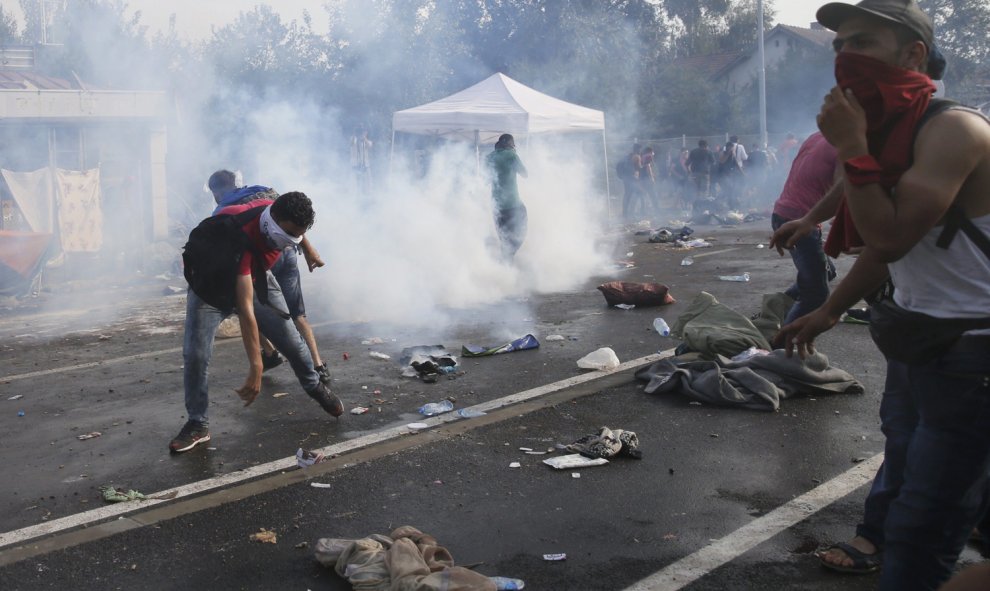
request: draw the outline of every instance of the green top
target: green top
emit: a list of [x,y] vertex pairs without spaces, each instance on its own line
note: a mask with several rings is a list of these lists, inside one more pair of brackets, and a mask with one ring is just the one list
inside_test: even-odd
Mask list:
[[519,158],[514,149],[497,149],[487,155],[486,164],[492,175],[492,197],[498,209],[503,210],[521,206],[522,202],[518,194],[517,179],[517,174],[527,175],[526,169]]

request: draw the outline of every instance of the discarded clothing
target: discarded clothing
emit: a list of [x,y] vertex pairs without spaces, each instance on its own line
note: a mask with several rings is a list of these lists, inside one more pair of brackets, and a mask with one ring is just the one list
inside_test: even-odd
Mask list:
[[714,405],[735,406],[757,410],[776,411],[781,400],[800,393],[813,396],[833,393],[862,394],[864,390],[861,384],[846,371],[830,366],[826,356],[819,351],[803,360],[797,356],[787,357],[783,348],[766,355],[758,355],[736,363],[720,355],[714,360],[680,360],[676,357],[664,359],[636,372],[636,379],[649,382],[644,390],[648,393],[665,393],[680,392],[695,400]]
[[334,569],[338,575],[348,580],[356,591],[496,591],[496,585],[490,578],[465,568],[456,566],[449,551],[438,544],[436,539],[411,526],[403,526],[391,532],[388,536],[377,534],[357,540],[322,538],[316,544],[315,557],[323,566]]
[[694,232],[689,226],[684,226],[679,230],[674,230],[665,227],[650,232],[649,242],[654,243],[668,243],[677,240],[684,240]]
[[496,346],[480,346],[467,344],[462,346],[462,354],[466,357],[478,357],[538,348],[540,345],[536,337],[531,334],[528,334],[523,337],[514,340],[508,343]]
[[771,294],[763,294],[761,312],[752,318],[753,325],[758,328],[763,336],[770,342],[777,335],[789,311],[793,305],[795,300],[784,293],[780,292]]
[[702,354],[706,358],[713,358],[717,355],[723,355],[730,358],[751,347],[769,350],[773,347],[750,320],[719,302],[709,293],[701,292],[684,313],[680,315],[671,330],[671,334],[681,339],[687,347]]
[[403,349],[400,355],[400,362],[404,367],[402,375],[406,377],[420,377],[424,382],[431,383],[436,382],[440,375],[455,372],[457,367],[457,359],[441,345],[426,346],[422,345]]
[[621,454],[637,459],[642,459],[642,453],[639,449],[639,441],[635,432],[618,429],[613,430],[603,425],[597,433],[584,436],[565,447],[567,451],[574,452],[589,458],[600,458],[609,459]]
[[117,488],[111,485],[106,485],[99,488],[105,502],[124,502],[136,500],[145,500],[146,496],[138,491],[132,490],[126,490],[121,488]]
[[657,283],[640,283],[613,281],[602,284],[596,288],[604,295],[608,306],[614,306],[622,304],[644,306],[655,306],[672,304],[677,302],[670,294],[667,286]]

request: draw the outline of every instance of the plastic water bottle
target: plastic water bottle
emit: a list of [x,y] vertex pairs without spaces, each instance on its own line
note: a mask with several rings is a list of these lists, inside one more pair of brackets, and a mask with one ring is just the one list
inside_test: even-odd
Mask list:
[[693,264],[694,262],[693,257],[688,256],[683,259],[682,260],[680,264],[682,266],[689,266]]
[[496,576],[494,577],[488,577],[495,583],[497,591],[518,591],[524,589],[525,584],[522,580],[505,577]]
[[670,336],[670,329],[666,322],[665,322],[663,318],[656,318],[653,322],[653,326],[656,331],[662,336],[666,337]]
[[448,400],[444,400],[436,403],[429,403],[424,405],[418,409],[419,413],[425,416],[432,416],[444,413],[453,410],[453,404]]

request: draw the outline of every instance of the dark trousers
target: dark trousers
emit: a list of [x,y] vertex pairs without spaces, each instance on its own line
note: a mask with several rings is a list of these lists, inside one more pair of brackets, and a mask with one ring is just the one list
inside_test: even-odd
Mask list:
[[520,205],[512,208],[496,210],[495,215],[496,230],[501,243],[501,252],[504,260],[512,260],[524,241],[527,233],[528,225],[528,214],[525,206]]
[[[825,254],[823,248],[821,230],[817,229],[810,234],[798,240],[790,251],[791,257],[797,271],[796,281],[784,292],[795,301],[784,320],[785,325],[813,311],[822,305],[829,295],[829,281],[836,276],[835,267]],[[772,213],[771,224],[774,231],[790,220]]]

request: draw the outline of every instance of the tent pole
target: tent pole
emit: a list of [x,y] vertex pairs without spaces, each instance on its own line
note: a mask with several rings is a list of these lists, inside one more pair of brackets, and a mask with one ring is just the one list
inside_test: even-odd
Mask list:
[[610,224],[612,220],[611,201],[609,174],[609,170],[607,149],[607,145],[604,128],[603,129],[602,133],[604,158],[605,166],[605,175],[606,193],[607,205],[608,221]]
[[392,169],[394,153],[395,135],[395,130],[393,126],[391,142],[390,147],[389,160],[388,175],[390,179],[392,175]]
[[476,129],[474,134],[475,140],[476,162],[476,171],[479,176],[481,175],[480,152],[480,130]]

